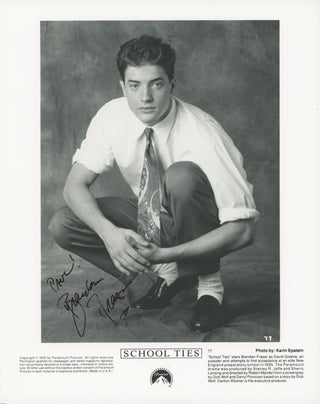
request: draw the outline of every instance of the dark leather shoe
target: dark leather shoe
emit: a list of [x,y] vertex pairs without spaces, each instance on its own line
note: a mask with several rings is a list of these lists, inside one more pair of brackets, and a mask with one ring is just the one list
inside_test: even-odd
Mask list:
[[139,299],[131,305],[132,308],[143,309],[161,309],[169,305],[174,296],[182,290],[191,289],[197,282],[197,278],[192,277],[184,278],[179,278],[168,287],[164,278],[158,277],[156,281],[152,286],[146,295]]
[[221,306],[216,298],[208,295],[203,295],[197,302],[194,308],[193,316],[190,323],[190,328],[192,331],[207,332],[222,326],[226,324],[227,320],[227,305],[225,299],[223,299]]

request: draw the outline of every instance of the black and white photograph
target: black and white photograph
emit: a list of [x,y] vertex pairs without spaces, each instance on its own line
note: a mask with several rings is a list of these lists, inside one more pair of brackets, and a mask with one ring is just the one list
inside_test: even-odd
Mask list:
[[320,64],[320,3],[316,0],[201,0],[189,3],[180,0],[155,2],[122,0],[54,2],[50,0],[3,0],[0,6],[0,120],[2,184],[1,213],[1,251],[0,404],[210,403],[225,404],[319,404],[320,396],[319,234]]
[[41,112],[42,312],[42,342],[230,342],[279,341],[280,282],[279,251],[279,21],[41,21]]

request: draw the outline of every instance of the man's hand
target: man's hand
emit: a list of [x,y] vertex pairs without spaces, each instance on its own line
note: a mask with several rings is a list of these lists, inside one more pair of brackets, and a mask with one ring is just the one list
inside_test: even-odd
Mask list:
[[132,272],[138,273],[143,272],[147,272],[150,268],[150,260],[142,254],[137,248],[134,248],[133,243],[137,246],[147,249],[149,245],[142,237],[132,230],[115,227],[111,230],[113,231],[108,230],[107,235],[102,235],[103,240],[111,258],[115,266],[119,271],[128,275]]
[[133,248],[150,262],[150,263],[155,264],[161,263],[165,262],[165,257],[164,253],[165,249],[161,248],[155,244],[151,242],[148,242],[146,246],[136,241],[137,240],[129,236],[128,240]]
[[150,263],[147,257],[144,257],[128,240],[128,238],[132,239],[138,245],[146,248],[150,244],[134,231],[117,227],[111,222],[104,217],[95,199],[89,189],[98,176],[97,174],[76,162],[72,167],[67,180],[64,191],[64,197],[67,204],[78,217],[92,229],[96,232],[103,241],[112,260],[116,268],[121,272],[129,276],[131,271],[137,273],[149,271],[150,267]]

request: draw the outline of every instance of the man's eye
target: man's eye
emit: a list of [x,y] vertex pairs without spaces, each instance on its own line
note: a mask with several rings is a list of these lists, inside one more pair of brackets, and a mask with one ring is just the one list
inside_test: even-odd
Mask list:
[[156,82],[153,84],[155,88],[159,88],[163,87],[163,83],[161,82]]
[[137,89],[138,88],[138,84],[130,84],[130,88],[133,89]]

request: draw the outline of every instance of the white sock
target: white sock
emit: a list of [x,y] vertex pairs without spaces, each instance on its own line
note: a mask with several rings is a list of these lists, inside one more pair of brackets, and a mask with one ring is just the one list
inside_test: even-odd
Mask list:
[[160,277],[166,280],[166,282],[168,286],[174,282],[178,277],[177,263],[173,262],[172,263],[158,264],[153,266],[152,270],[155,273]]
[[213,274],[211,274],[203,275],[199,276],[198,291],[198,299],[204,295],[208,295],[213,297],[217,299],[221,305],[223,297],[224,292],[224,288],[221,279],[220,271],[217,272]]

